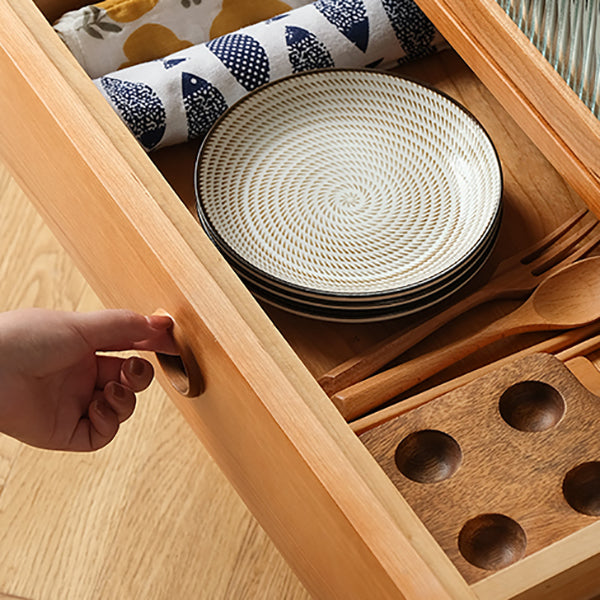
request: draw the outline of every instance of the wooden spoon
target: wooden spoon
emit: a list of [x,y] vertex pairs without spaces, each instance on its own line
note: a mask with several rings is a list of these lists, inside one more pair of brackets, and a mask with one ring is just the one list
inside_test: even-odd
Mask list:
[[600,318],[600,257],[593,257],[572,264],[545,279],[524,304],[504,317],[494,322],[471,337],[460,340],[441,349],[429,353],[375,375],[336,393],[331,399],[348,421],[361,416],[488,344],[503,338],[523,332],[573,328],[585,325]]

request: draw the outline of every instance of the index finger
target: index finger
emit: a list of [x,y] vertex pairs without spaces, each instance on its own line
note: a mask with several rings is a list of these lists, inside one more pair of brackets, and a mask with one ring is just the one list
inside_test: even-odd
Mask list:
[[173,320],[167,315],[159,315],[145,316],[130,310],[120,309],[108,309],[84,313],[76,313],[74,317],[75,321],[74,325],[94,351],[119,351],[136,349],[173,354],[177,353],[171,331]]

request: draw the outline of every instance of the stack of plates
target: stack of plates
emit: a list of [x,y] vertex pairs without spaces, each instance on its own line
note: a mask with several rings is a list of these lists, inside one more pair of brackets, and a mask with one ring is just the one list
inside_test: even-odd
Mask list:
[[263,86],[233,105],[214,125],[200,149],[196,167],[197,211],[206,233],[254,294],[269,303],[300,314],[340,321],[369,321],[405,315],[430,306],[456,291],[475,275],[488,258],[498,234],[502,210],[502,175],[497,153],[483,128],[464,108],[440,92],[389,73],[369,70],[329,69],[295,75]]

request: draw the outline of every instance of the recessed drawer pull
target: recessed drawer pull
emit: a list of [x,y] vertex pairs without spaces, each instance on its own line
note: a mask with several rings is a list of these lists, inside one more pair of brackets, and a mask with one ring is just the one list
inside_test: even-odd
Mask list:
[[[171,384],[181,395],[188,397],[195,397],[200,395],[204,390],[204,380],[199,366],[176,321],[171,317],[173,320],[173,335],[178,352],[177,356],[163,353],[156,353],[157,359],[164,373]],[[162,309],[158,309],[154,314],[171,315]]]

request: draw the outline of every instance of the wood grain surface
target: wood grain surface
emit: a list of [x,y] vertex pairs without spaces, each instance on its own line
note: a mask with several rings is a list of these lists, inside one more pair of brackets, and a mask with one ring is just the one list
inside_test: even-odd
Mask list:
[[[18,101],[0,99],[13,119],[6,119],[7,139],[15,140],[15,157],[5,155],[27,191],[107,303],[156,309],[167,297],[188,329],[193,349],[206,360],[207,392],[198,402],[181,402],[182,411],[304,577],[323,596],[356,597],[396,599],[401,589],[409,598],[475,597],[443,553],[350,431],[298,358],[317,375],[389,331],[389,324],[360,328],[307,326],[305,320],[269,311],[282,339],[206,240],[196,235],[197,226],[131,138],[73,63],[26,1],[10,0],[9,9],[0,8],[16,25],[7,32],[9,50],[1,64],[10,88],[21,90]],[[6,483],[1,498],[0,591],[25,598],[297,598],[305,594],[229,487],[214,483],[219,474],[163,395],[148,393],[141,401],[137,414],[107,451],[88,456],[50,455],[20,447],[14,460],[9,447]],[[504,161],[506,228],[498,247],[501,255],[516,244],[528,245],[581,207],[581,203],[456,56],[446,53],[412,72],[464,102],[491,134]],[[23,264],[42,238],[33,234],[29,247],[19,249],[2,264],[14,274],[0,277],[11,286],[30,288]],[[67,289],[53,280],[45,283],[53,301],[40,294],[38,303],[81,309],[98,305],[87,291],[63,305]],[[470,332],[460,323],[431,343]],[[40,264],[38,278],[52,272],[53,250]],[[42,123],[47,136],[31,130],[31,123]],[[30,232],[30,217],[17,217]],[[128,286],[111,281],[117,272]],[[482,322],[470,316],[469,324],[474,329]],[[328,343],[314,348],[326,333]]]
[[[301,577],[305,586],[319,597],[404,598],[475,598],[462,578],[374,462],[289,345],[233,273],[206,236],[198,235],[198,226],[169,185],[153,167],[146,154],[78,66],[30,0],[10,0],[0,6],[4,21],[0,70],[13,94],[0,96],[3,115],[3,159],[106,306],[128,306],[145,312],[163,308],[173,315],[203,373],[207,391],[192,402],[167,388],[170,396],[272,540]],[[43,134],[31,124],[43,123]]]
[[[168,599],[305,599],[309,596],[156,382],[141,396],[135,413],[109,446],[93,454],[70,454],[37,450],[0,435],[0,598],[29,600]],[[0,310],[31,306],[71,310],[96,310],[102,306],[18,187],[0,165]]]
[[[597,468],[600,449],[598,434],[600,406],[596,397],[583,387],[559,360],[549,354],[534,354],[515,361],[427,404],[363,434],[361,438],[392,480],[468,581],[475,582],[547,548],[546,564],[550,552],[558,553],[562,560],[554,561],[562,569],[569,554],[562,551],[562,540],[588,527],[598,531],[598,511],[588,496],[581,493],[581,464]],[[597,555],[600,548],[596,542],[588,546],[589,556]],[[570,485],[569,472],[577,481]]]

